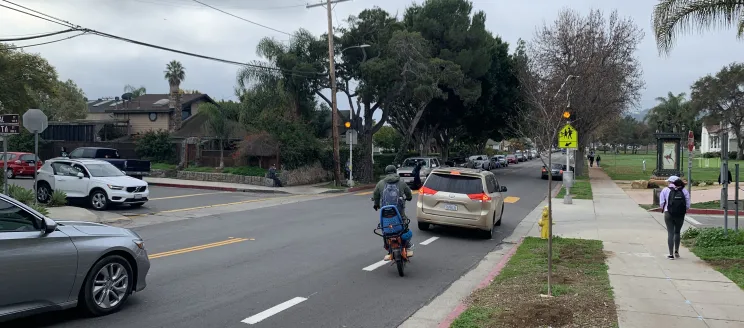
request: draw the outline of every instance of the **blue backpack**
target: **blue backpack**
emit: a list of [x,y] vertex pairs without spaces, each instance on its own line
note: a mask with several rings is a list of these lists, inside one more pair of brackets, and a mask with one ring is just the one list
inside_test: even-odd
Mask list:
[[381,199],[381,207],[392,205],[397,207],[399,211],[403,211],[404,202],[399,198],[403,197],[397,184],[398,183],[387,183],[382,192]]

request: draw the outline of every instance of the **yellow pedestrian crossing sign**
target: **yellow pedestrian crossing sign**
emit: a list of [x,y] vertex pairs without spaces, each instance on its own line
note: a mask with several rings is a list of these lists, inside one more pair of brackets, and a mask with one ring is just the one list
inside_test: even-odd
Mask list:
[[577,149],[578,143],[578,134],[575,128],[569,124],[567,124],[559,130],[558,141],[558,147],[565,149]]

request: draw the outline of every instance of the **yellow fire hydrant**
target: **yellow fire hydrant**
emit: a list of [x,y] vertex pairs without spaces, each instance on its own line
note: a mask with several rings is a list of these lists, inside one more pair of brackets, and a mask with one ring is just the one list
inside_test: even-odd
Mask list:
[[[549,235],[548,223],[549,221],[549,211],[548,206],[545,206],[542,212],[542,214],[541,218],[538,222],[538,226],[540,227],[541,233],[541,238],[544,239],[548,239]],[[553,221],[553,225],[555,224]]]

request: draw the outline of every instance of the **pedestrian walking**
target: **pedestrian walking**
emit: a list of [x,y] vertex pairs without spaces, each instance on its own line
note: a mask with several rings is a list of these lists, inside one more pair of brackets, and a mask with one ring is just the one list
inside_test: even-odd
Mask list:
[[282,183],[281,182],[277,176],[276,171],[276,165],[274,164],[273,163],[269,170],[268,177],[273,180],[273,186],[276,187],[282,187]]
[[412,186],[414,190],[416,190],[420,189],[422,183],[421,181],[420,172],[423,165],[423,161],[417,161],[412,171],[413,179],[413,184]]
[[685,188],[685,183],[678,176],[671,176],[665,181],[669,182],[669,186],[660,192],[660,206],[662,209],[668,234],[667,242],[669,252],[668,259],[673,260],[680,257],[679,252],[681,230],[687,210],[690,208],[690,194]]
[[589,160],[590,167],[593,167],[594,161],[594,156],[591,152],[588,156],[588,160]]
[[599,155],[597,155],[595,160],[596,160],[597,167],[600,167],[601,156]]

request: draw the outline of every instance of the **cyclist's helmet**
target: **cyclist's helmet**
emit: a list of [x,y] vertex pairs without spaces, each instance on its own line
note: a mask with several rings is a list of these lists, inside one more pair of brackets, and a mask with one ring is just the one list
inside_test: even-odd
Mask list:
[[397,168],[393,165],[388,165],[387,167],[386,165],[385,172],[388,174],[397,173]]

